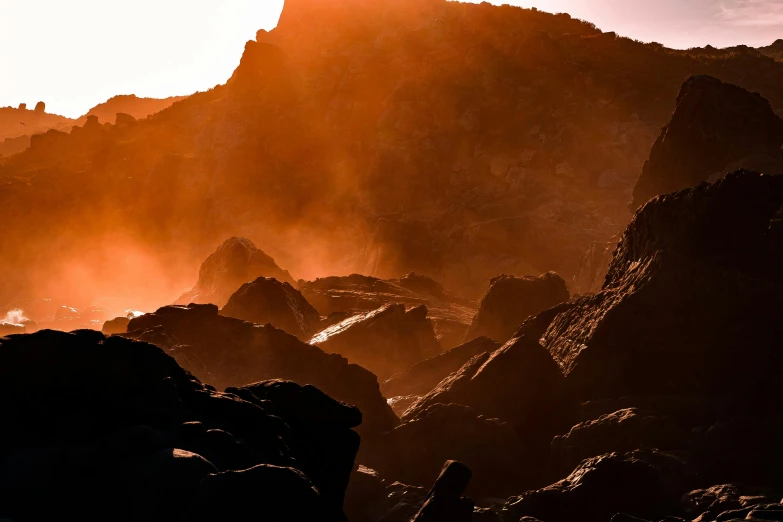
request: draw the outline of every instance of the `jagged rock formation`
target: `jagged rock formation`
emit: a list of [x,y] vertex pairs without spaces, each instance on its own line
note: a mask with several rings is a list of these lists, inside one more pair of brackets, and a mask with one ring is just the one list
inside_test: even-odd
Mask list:
[[348,318],[319,332],[310,339],[310,344],[317,346],[328,353],[337,353],[347,357],[349,361],[367,368],[383,379],[405,369],[418,362],[439,354],[441,350],[434,333],[432,323],[427,317],[427,308],[423,305],[408,309],[402,304],[390,304],[370,312],[356,315]]
[[229,299],[225,306],[221,310],[221,315],[231,317],[258,324],[270,324],[304,340],[317,331],[321,318],[317,311],[310,305],[300,292],[287,283],[282,283],[274,279],[261,277],[240,287]]
[[[603,290],[594,296],[577,299],[576,306],[556,318],[544,335],[544,344],[557,362],[570,387],[587,399],[635,393],[732,393],[741,388],[748,398],[768,393],[779,364],[775,350],[779,308],[779,277],[772,267],[780,260],[779,221],[770,222],[783,202],[783,185],[777,178],[739,171],[716,183],[654,199],[642,208],[625,232],[613,258]],[[639,321],[643,317],[652,317],[652,321]]]
[[242,285],[259,277],[270,277],[284,283],[294,283],[289,273],[277,266],[273,259],[257,248],[253,242],[245,238],[232,237],[221,244],[203,263],[199,271],[199,278],[195,286],[188,292],[179,297],[176,304],[186,305],[190,303],[205,304],[214,304],[220,307],[224,306],[228,300]]
[[[783,122],[772,109],[769,102],[760,95],[707,76],[694,76],[685,82],[677,98],[677,108],[654,144],[635,187],[631,208],[635,210],[654,196],[695,186],[715,173],[723,174],[727,168],[754,167],[735,163],[748,156],[780,149],[783,142]],[[778,172],[765,172],[769,174],[783,173],[783,162]]]
[[485,336],[502,343],[510,339],[524,321],[528,318],[568,300],[570,296],[564,280],[555,273],[548,273],[538,277],[529,277],[519,278],[511,276],[499,276],[491,280],[489,289],[480,304],[479,309],[464,339],[468,341],[481,336]]
[[344,277],[332,277],[320,278],[313,281],[299,281],[298,286],[304,296],[322,315],[343,318],[361,312],[373,311],[387,304],[401,303],[410,306],[425,305],[442,349],[446,350],[460,344],[475,313],[476,307],[475,302],[465,299],[443,289],[442,285],[431,278],[415,274],[409,274],[400,279],[385,280],[356,274]]
[[486,352],[493,352],[501,346],[487,337],[479,337],[469,342],[436,356],[417,363],[404,371],[396,374],[381,383],[381,392],[387,397],[418,395],[424,395],[437,386],[441,381],[460,368],[473,357]]
[[[569,280],[575,273],[579,257],[594,241],[605,241],[628,224],[627,201],[658,130],[667,122],[682,79],[694,74],[710,74],[767,97],[776,111],[783,107],[780,85],[783,65],[750,48],[719,55],[673,50],[602,33],[589,23],[539,11],[456,2],[379,2],[343,5],[307,0],[286,4],[279,26],[248,45],[234,75],[226,84],[188,98],[127,128],[99,125],[88,132],[50,135],[23,153],[2,159],[0,222],[10,223],[7,241],[20,247],[2,258],[0,271],[16,274],[14,286],[0,289],[0,303],[34,295],[42,260],[62,259],[56,245],[71,244],[70,257],[109,271],[110,264],[84,254],[95,243],[125,235],[160,254],[165,276],[180,279],[183,266],[193,266],[196,254],[234,234],[259,234],[253,239],[275,247],[280,262],[300,276],[357,272],[387,278],[413,271],[428,274],[463,295],[478,299],[489,279],[500,274],[537,275],[553,269]],[[118,111],[139,117],[130,110],[112,108],[109,123]]]
[[[108,511],[114,520],[137,520],[151,516],[187,521],[246,518],[248,512],[262,509],[265,520],[315,520],[344,521],[343,496],[360,440],[352,430],[361,420],[361,414],[353,407],[334,401],[316,388],[281,382],[261,383],[236,391],[243,395],[220,393],[197,380],[160,349],[148,344],[86,331],[69,334],[46,331],[0,340],[0,380],[3,384],[0,407],[6,428],[2,433],[3,465],[0,469],[0,517],[18,520],[46,520],[70,515],[85,520],[105,520]],[[47,498],[46,502],[28,502],[31,490]]]
[[220,389],[270,379],[284,379],[303,384],[312,384],[338,400],[357,406],[363,414],[362,433],[376,433],[391,429],[399,422],[380,393],[376,376],[338,355],[325,353],[317,347],[306,344],[286,333],[271,326],[256,325],[220,315],[215,305],[192,305],[187,307],[165,307],[152,314],[143,315],[130,321],[127,335],[158,343],[181,364],[195,375],[200,376]]

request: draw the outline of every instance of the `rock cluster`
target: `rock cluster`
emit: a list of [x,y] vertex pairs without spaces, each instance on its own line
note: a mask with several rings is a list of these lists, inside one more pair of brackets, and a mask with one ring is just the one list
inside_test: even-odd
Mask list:
[[[0,339],[0,378],[3,390],[0,407],[4,421],[0,475],[0,517],[18,520],[45,520],[69,515],[84,520],[105,520],[108,511],[115,520],[161,519],[202,521],[246,519],[248,513],[259,510],[266,520],[346,520],[341,506],[360,439],[351,429],[362,421],[357,409],[333,400],[314,387],[278,381],[257,384],[223,394],[196,380],[158,347],[118,337],[107,338],[97,332],[62,333],[45,330],[36,334]],[[28,502],[32,491],[47,501]]]

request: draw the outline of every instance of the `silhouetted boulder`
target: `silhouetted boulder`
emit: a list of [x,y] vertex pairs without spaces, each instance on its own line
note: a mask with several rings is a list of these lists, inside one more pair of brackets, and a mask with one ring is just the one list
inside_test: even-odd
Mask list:
[[126,332],[130,319],[127,317],[117,317],[117,318],[109,320],[105,322],[102,328],[102,333],[108,336],[116,334],[121,334]]
[[730,164],[746,156],[772,149],[779,149],[783,141],[783,121],[775,114],[767,100],[760,95],[708,76],[694,76],[684,83],[677,99],[677,108],[655,143],[635,187],[631,207],[634,211],[655,195],[668,193],[695,186],[715,173],[727,168]]
[[[358,447],[358,435],[350,430],[361,419],[358,413],[331,400],[318,390],[289,383],[259,383],[251,390],[284,388],[283,392],[263,394],[263,400],[246,401],[233,394],[220,393],[198,381],[156,346],[86,330],[69,334],[51,331],[0,339],[0,411],[6,428],[1,435],[4,465],[0,469],[0,517],[21,520],[49,520],[70,514],[84,520],[104,520],[109,509],[116,520],[137,520],[151,516],[180,520],[214,520],[214,515],[245,518],[249,509],[261,500],[270,520],[295,520],[302,513],[333,522],[345,520],[342,510],[343,495]],[[47,502],[29,503],[31,490],[47,498]]]
[[683,514],[680,499],[692,486],[697,478],[686,462],[674,455],[653,450],[638,450],[628,453],[613,453],[585,460],[565,479],[542,489],[527,492],[520,496],[509,498],[505,507],[514,517],[531,516],[547,522],[571,522],[577,520],[585,522],[605,522],[619,512],[644,519],[659,520],[666,516]]
[[364,434],[389,430],[397,424],[398,420],[380,393],[376,376],[367,370],[349,362],[339,355],[325,353],[319,348],[302,342],[292,335],[268,325],[262,326],[219,315],[215,305],[191,305],[187,307],[169,306],[131,320],[127,336],[144,338],[148,333],[155,333],[150,340],[159,339],[165,344],[170,354],[187,369],[221,389],[272,379],[286,379],[303,385],[312,384],[336,399],[354,405],[360,409],[364,418],[360,431]]
[[499,342],[504,342],[510,339],[519,327],[527,318],[568,300],[570,296],[564,280],[555,273],[547,273],[538,278],[532,277],[519,278],[511,276],[500,276],[492,280],[488,291],[482,300],[478,311],[465,337],[466,341],[483,335]]
[[471,522],[473,513],[473,502],[469,499],[461,496],[469,484],[472,474],[470,469],[462,463],[454,461],[447,461],[435,483],[429,492],[421,509],[412,522]]
[[43,101],[38,101],[34,109],[35,113],[45,113],[45,109],[46,105]]
[[575,300],[570,309],[556,316],[542,340],[565,375],[568,386],[584,400],[635,394],[713,394],[759,407],[777,400],[777,384],[780,368],[777,331],[781,308],[778,266],[782,255],[778,221],[773,219],[783,200],[783,183],[779,178],[739,171],[718,182],[653,199],[640,210],[626,230],[616,251],[602,292]]
[[528,436],[538,434],[535,439],[545,439],[547,446],[551,438],[547,436],[562,419],[567,402],[562,391],[563,378],[557,366],[545,349],[535,340],[526,336],[513,339],[497,350],[475,356],[456,372],[447,377],[406,411],[403,420],[413,418],[426,408],[439,403],[447,404],[454,403],[472,407],[480,414],[490,417],[495,417],[520,427]]
[[328,353],[339,353],[353,363],[366,367],[381,378],[387,377],[405,369],[418,362],[438,354],[441,350],[434,333],[431,321],[427,317],[427,308],[422,305],[407,310],[404,304],[390,304],[373,311],[351,317],[318,333],[310,340],[310,344],[317,346]]
[[438,355],[415,364],[409,368],[392,376],[381,384],[381,390],[386,397],[390,397],[426,394],[452,373],[458,370],[469,360],[475,356],[485,352],[492,352],[499,348],[499,344],[486,337],[479,337],[469,342]]
[[220,307],[226,304],[231,295],[245,283],[260,277],[270,277],[282,282],[294,283],[289,273],[276,265],[273,259],[260,250],[249,240],[245,238],[234,237],[227,240],[218,247],[216,251],[207,258],[201,266],[198,281],[191,291],[184,294],[177,300],[177,304],[185,305],[190,303],[207,304],[215,304]]
[[320,323],[320,315],[307,301],[300,292],[287,283],[282,283],[272,278],[261,277],[251,282],[245,283],[231,296],[221,311],[221,315],[259,324],[270,324],[302,339],[314,334]]

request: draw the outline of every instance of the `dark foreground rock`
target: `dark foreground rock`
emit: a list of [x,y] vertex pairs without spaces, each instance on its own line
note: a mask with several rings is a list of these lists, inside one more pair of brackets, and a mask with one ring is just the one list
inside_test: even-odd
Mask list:
[[432,488],[429,492],[421,509],[412,522],[471,522],[473,509],[473,502],[469,499],[461,497],[470,482],[472,474],[470,469],[462,463],[454,461],[449,461],[444,464],[441,472]]
[[444,459],[452,458],[458,459],[473,470],[475,479],[468,490],[469,495],[505,497],[530,487],[533,471],[529,469],[530,461],[524,443],[511,424],[480,414],[474,409],[457,404],[435,404],[410,415],[406,415],[402,424],[380,438],[371,451],[363,456],[364,461],[383,476],[407,484],[426,487],[440,471]]
[[272,258],[259,249],[248,238],[232,237],[220,245],[213,254],[208,257],[200,267],[198,280],[195,286],[188,292],[179,297],[176,304],[186,305],[190,303],[205,304],[213,304],[222,307],[240,286],[259,277],[270,277],[293,285],[294,281],[288,272],[278,267]]
[[464,339],[468,341],[480,336],[485,336],[502,343],[510,339],[522,323],[528,318],[568,300],[570,296],[564,280],[555,273],[548,273],[538,277],[526,277],[500,276],[492,279],[489,289],[480,304],[479,310]]
[[358,364],[372,371],[382,379],[408,368],[416,363],[441,353],[431,322],[427,317],[427,308],[423,305],[408,309],[402,304],[384,305],[375,311],[353,316],[323,330],[310,339],[310,343],[329,353],[338,353],[346,357],[353,363]]
[[469,342],[416,364],[402,372],[395,374],[381,384],[381,390],[386,397],[391,397],[426,394],[452,373],[458,370],[471,358],[485,352],[492,352],[499,348],[499,344],[486,337],[479,337]]
[[293,336],[271,326],[262,326],[219,315],[214,305],[191,305],[187,307],[163,307],[153,314],[148,314],[132,320],[128,326],[129,336],[143,338],[158,342],[189,371],[211,382],[220,389],[271,379],[284,379],[303,384],[312,384],[337,399],[356,406],[362,411],[364,421],[360,430],[364,434],[390,430],[399,422],[380,393],[376,376],[362,367],[352,364],[339,355],[325,353],[317,347],[303,343]]
[[634,189],[631,207],[634,211],[654,196],[693,187],[733,164],[734,169],[753,166],[735,163],[745,157],[771,150],[779,149],[783,141],[783,121],[775,114],[767,100],[760,95],[708,76],[694,76],[684,83],[677,99],[677,107],[669,123],[663,128],[653,148]]
[[[351,430],[362,419],[357,409],[334,401],[316,389],[288,383],[258,384],[246,390],[247,401],[234,394],[220,393],[198,381],[158,347],[116,336],[107,338],[95,331],[68,333],[45,331],[0,340],[0,412],[4,420],[0,473],[0,517],[16,520],[50,520],[63,517],[104,521],[108,512],[113,520],[162,519],[175,520],[242,520],[261,509],[264,520],[346,520],[342,510],[344,490],[359,444],[359,436]],[[32,491],[46,502],[30,502]],[[269,388],[274,391],[255,395],[256,391]]]
[[606,522],[618,513],[625,513],[633,516],[657,521],[667,516],[676,516],[682,514],[681,497],[690,490],[697,478],[686,462],[674,455],[652,450],[639,450],[629,453],[613,453],[585,460],[565,479],[543,489],[528,492],[518,497],[508,499],[506,507],[513,517],[531,516],[546,522]]
[[303,340],[316,331],[320,322],[320,315],[307,301],[300,292],[285,282],[280,282],[275,279],[262,277],[242,285],[229,299],[225,306],[221,310],[221,315],[231,317],[258,324],[271,324]]

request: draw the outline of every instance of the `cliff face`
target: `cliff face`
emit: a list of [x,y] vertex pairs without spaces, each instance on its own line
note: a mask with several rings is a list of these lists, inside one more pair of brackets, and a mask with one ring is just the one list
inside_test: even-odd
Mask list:
[[478,297],[489,279],[503,273],[524,276],[555,270],[568,279],[577,269],[579,257],[594,241],[604,241],[621,231],[630,218],[626,204],[658,130],[669,120],[680,85],[689,75],[706,73],[766,96],[775,111],[783,109],[783,66],[755,50],[717,55],[681,52],[622,39],[571,17],[515,8],[447,2],[288,0],[277,30],[259,32],[256,42],[249,42],[237,70],[226,85],[192,96],[133,126],[97,126],[39,139],[30,150],[1,162],[0,219],[13,224],[10,236],[17,248],[0,262],[19,276],[19,290],[0,289],[5,299],[41,283],[39,260],[54,255],[91,268],[98,262],[109,292],[120,294],[128,282],[117,283],[104,256],[85,256],[84,245],[100,239],[123,242],[148,251],[161,265],[157,279],[171,278],[182,288],[191,283],[199,262],[220,241],[235,234],[251,238],[300,278],[356,271],[389,278],[414,270]]

